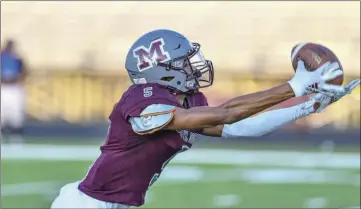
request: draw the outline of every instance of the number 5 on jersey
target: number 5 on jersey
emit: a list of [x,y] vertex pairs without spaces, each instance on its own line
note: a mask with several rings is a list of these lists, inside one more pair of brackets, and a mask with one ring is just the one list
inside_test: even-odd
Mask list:
[[143,89],[143,96],[146,97],[151,97],[153,93],[152,90],[154,89],[151,87],[147,87]]

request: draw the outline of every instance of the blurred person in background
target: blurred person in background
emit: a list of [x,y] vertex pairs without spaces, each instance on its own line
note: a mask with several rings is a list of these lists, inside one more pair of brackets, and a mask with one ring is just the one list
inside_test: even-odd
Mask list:
[[[4,47],[1,51],[1,132],[2,134],[4,129],[8,129],[9,133],[9,141],[17,143],[23,143],[23,131],[25,116],[25,96],[24,87],[23,83],[27,73],[24,62],[22,58],[16,50],[16,44],[14,40],[7,40],[4,45]],[[3,142],[4,138],[1,137]]]

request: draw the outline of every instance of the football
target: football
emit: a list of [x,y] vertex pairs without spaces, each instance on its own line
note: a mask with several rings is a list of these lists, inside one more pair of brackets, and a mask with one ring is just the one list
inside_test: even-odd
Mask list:
[[[306,69],[309,71],[313,71],[324,64],[325,63],[329,61],[333,62],[337,61],[340,66],[340,68],[343,72],[343,69],[341,63],[337,57],[331,50],[326,47],[319,44],[311,43],[301,43],[293,47],[291,54],[291,60],[293,68],[296,72],[298,60],[301,59],[305,64]],[[328,82],[328,83],[336,85],[342,85],[344,78],[343,74],[342,75],[338,77]]]

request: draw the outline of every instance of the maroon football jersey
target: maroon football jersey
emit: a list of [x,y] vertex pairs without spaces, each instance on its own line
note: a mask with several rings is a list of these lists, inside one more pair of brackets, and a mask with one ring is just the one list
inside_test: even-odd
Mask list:
[[[143,109],[152,104],[166,104],[181,107],[174,95],[169,92],[166,88],[156,84],[139,84],[132,86],[125,92],[120,100],[115,106],[109,118],[111,122],[108,132],[106,142],[101,148],[101,155],[94,163],[89,170],[87,175],[79,186],[79,189],[86,194],[96,199],[108,202],[125,204],[131,206],[139,206],[144,204],[144,199],[147,189],[156,181],[163,169],[173,157],[179,153],[188,149],[192,146],[193,141],[196,137],[197,130],[189,131],[177,131],[161,130],[152,134],[144,135],[139,135],[134,132],[131,125],[128,121],[129,117],[135,117],[139,116]],[[188,108],[198,106],[208,106],[205,96],[199,92],[187,97],[183,107]]]

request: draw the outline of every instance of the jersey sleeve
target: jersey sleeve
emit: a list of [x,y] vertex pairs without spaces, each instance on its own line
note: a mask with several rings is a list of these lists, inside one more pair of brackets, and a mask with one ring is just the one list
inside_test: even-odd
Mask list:
[[128,120],[130,116],[131,117],[139,117],[145,108],[153,104],[161,104],[175,106],[179,106],[179,105],[175,97],[165,88],[159,85],[155,84],[138,84],[132,86],[123,96],[119,103],[119,107],[124,119]]
[[173,95],[165,88],[156,84],[138,84],[133,86],[125,92],[122,98],[118,103],[117,107],[118,111],[117,112],[122,115],[125,120],[130,123],[131,127],[135,133],[140,134],[140,135],[153,133],[160,130],[164,127],[173,119],[174,111],[179,105],[174,95]]
[[141,112],[140,116],[133,117],[129,117],[128,121],[129,121],[131,125],[134,132],[140,135],[149,134],[153,133],[163,128],[168,124],[170,123],[173,118],[176,107],[171,105],[159,104],[152,104],[148,106]]

